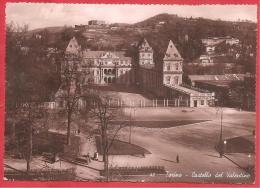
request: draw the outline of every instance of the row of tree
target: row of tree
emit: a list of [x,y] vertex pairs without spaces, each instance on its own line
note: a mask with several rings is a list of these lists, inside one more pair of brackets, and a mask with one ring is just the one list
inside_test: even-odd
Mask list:
[[[86,120],[90,117],[98,121],[98,130],[101,139],[103,154],[104,168],[108,179],[108,152],[120,129],[125,127],[121,125],[117,126],[111,126],[110,122],[114,119],[120,110],[110,108],[108,103],[109,99],[96,92],[87,87],[83,88],[81,73],[77,65],[81,60],[76,57],[67,57],[63,51],[54,54],[55,61],[53,64],[48,53],[48,47],[42,38],[38,39],[33,36],[26,39],[27,28],[22,29],[12,24],[7,26],[6,61],[6,121],[11,120],[12,124],[17,127],[15,137],[18,148],[26,162],[27,166],[27,172],[30,173],[30,163],[32,159],[33,141],[33,137],[41,130],[47,131],[50,123],[47,119],[56,111],[51,111],[44,105],[46,101],[51,101],[55,100],[64,104],[58,111],[65,115],[67,120],[67,138],[64,144],[71,145],[71,124],[80,113]],[[70,29],[66,29],[62,37],[69,39],[70,37]],[[93,131],[94,127],[87,127],[89,136],[94,136]],[[63,65],[61,70],[57,71],[57,62]],[[48,34],[46,31],[44,37],[48,38]],[[83,100],[84,106],[79,105]],[[27,48],[23,48],[25,45]],[[43,129],[40,127],[46,127]]]

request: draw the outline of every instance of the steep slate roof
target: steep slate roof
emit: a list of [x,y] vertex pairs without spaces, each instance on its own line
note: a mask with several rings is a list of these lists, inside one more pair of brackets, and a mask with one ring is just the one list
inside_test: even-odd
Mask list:
[[70,54],[74,54],[77,55],[81,49],[81,47],[78,43],[77,39],[74,37],[70,40],[70,41],[67,47],[65,52]]
[[171,40],[170,41],[168,47],[163,60],[183,60],[180,54],[175,46]]
[[150,46],[148,42],[144,37],[143,41],[139,46],[139,51],[152,52],[153,52],[153,50],[151,46]]

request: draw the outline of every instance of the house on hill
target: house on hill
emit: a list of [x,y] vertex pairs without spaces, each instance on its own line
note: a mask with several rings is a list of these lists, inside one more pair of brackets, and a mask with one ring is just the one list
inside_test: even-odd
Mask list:
[[208,55],[215,54],[219,54],[219,51],[224,51],[222,50],[226,48],[226,46],[230,47],[234,46],[238,46],[240,42],[239,39],[228,36],[224,37],[210,37],[203,39],[201,39],[203,45],[205,46],[207,56]]

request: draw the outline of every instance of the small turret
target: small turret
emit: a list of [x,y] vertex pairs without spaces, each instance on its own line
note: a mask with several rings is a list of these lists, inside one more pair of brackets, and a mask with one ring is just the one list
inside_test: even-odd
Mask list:
[[180,54],[175,46],[171,40],[170,39],[168,47],[165,54],[163,61],[163,83],[166,85],[178,85],[182,84],[182,72],[183,74],[182,67],[182,62],[183,60]]
[[81,51],[81,47],[78,43],[77,39],[74,37],[70,40],[70,41],[66,49],[65,53],[71,55],[79,55],[80,51]]
[[167,50],[164,57],[164,60],[168,61],[172,60],[173,61],[181,61],[183,60],[177,49],[171,40],[170,39],[169,44]]
[[153,51],[152,47],[149,44],[145,38],[141,44],[138,49],[139,51],[139,65],[147,68],[153,68],[154,66],[153,55]]

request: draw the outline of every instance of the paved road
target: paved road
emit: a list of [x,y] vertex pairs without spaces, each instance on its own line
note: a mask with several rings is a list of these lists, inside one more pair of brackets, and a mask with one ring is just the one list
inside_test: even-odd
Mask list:
[[[215,108],[194,109],[194,111],[183,113],[181,108],[173,108],[169,109],[137,109],[135,119],[157,120],[166,119],[180,119],[184,118],[189,119],[211,119],[211,121],[175,127],[169,128],[148,128],[134,127],[132,130],[132,142],[148,150],[153,153],[144,158],[139,158],[131,156],[125,157],[115,156],[117,157],[110,157],[115,166],[135,166],[164,165],[169,172],[177,172],[186,176],[179,178],[174,178],[174,181],[186,181],[229,182],[248,182],[250,178],[217,178],[213,177],[209,178],[190,178],[193,172],[209,172],[212,176],[219,172],[224,172],[245,173],[245,171],[240,168],[229,160],[225,158],[219,158],[219,155],[214,148],[219,139],[220,127],[220,114],[216,114]],[[224,109],[223,130],[223,138],[228,138],[238,136],[251,134],[255,124],[255,114],[250,112],[241,112],[234,109],[229,109]],[[126,129],[121,132],[121,139],[125,139],[127,141],[129,134],[129,129]],[[180,163],[176,163],[176,157],[178,153],[180,159]],[[129,113],[129,109],[126,109],[125,113]]]

